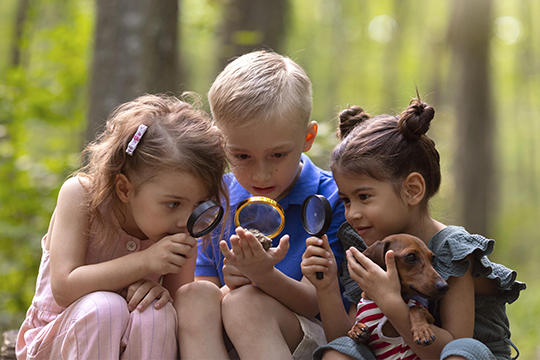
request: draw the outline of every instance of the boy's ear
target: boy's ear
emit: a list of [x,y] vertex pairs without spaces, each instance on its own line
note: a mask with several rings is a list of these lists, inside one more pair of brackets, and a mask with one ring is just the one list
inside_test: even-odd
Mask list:
[[310,150],[317,135],[318,127],[318,126],[317,122],[313,121],[308,124],[307,130],[307,134],[305,138],[305,142],[303,148],[303,152],[306,152]]
[[120,174],[116,176],[115,183],[115,188],[117,195],[121,201],[125,203],[129,202],[130,199],[132,194],[133,187],[129,179],[123,174]]
[[408,204],[412,206],[417,205],[422,201],[425,195],[426,187],[425,180],[421,174],[417,172],[412,172],[405,180],[403,183],[406,193],[406,200]]

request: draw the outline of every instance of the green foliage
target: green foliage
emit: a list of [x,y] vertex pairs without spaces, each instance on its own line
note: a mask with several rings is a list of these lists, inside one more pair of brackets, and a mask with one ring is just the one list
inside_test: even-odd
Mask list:
[[[44,0],[33,2],[20,46],[22,50],[22,63],[15,67],[8,64],[17,0],[3,0],[0,12],[0,78],[0,329],[18,327],[31,300],[41,253],[40,240],[46,232],[60,185],[77,165],[85,125],[87,76],[89,67],[94,2],[89,0],[56,1]],[[456,115],[453,106],[453,72],[446,34],[451,12],[452,1],[332,0],[291,0],[285,53],[305,67],[313,83],[314,93],[313,119],[319,123],[319,135],[309,155],[322,167],[327,168],[329,153],[338,140],[334,135],[339,111],[349,105],[360,105],[373,114],[398,112],[406,106],[418,87],[423,98],[438,110],[430,134],[435,140],[442,157],[443,181],[440,193],[431,203],[433,215],[445,223],[454,224],[456,217],[453,200],[457,191],[453,179]],[[493,195],[498,207],[489,236],[497,240],[492,259],[518,271],[518,279],[527,282],[528,288],[508,309],[514,341],[521,350],[520,360],[536,359],[540,340],[540,304],[540,280],[535,276],[540,270],[540,227],[540,121],[540,74],[538,70],[540,25],[540,3],[520,0],[498,0],[494,2],[491,65],[494,115],[497,119],[496,142],[498,192]],[[180,14],[182,82],[176,92],[190,90],[205,95],[218,71],[219,29],[224,2],[212,0],[182,0]]]
[[87,51],[92,19],[84,2],[64,4],[61,8],[51,1],[38,3],[29,14],[39,13],[46,15],[47,21],[42,18],[30,18],[27,31],[23,40],[23,63],[18,66],[11,66],[5,72],[5,80],[0,85],[0,176],[3,184],[0,188],[0,293],[0,329],[19,326],[33,295],[40,256],[40,240],[47,231],[48,223],[55,206],[55,201],[59,187],[76,164],[81,145],[81,133],[84,129],[85,99],[85,88],[87,69]]

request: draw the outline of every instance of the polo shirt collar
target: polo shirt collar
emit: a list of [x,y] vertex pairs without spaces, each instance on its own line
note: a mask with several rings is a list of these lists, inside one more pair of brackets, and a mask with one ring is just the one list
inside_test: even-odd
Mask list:
[[[288,208],[290,204],[296,204],[301,205],[307,196],[318,193],[320,174],[321,170],[314,165],[307,155],[303,154],[302,153],[301,158],[303,165],[301,173],[295,185],[288,195],[279,201],[279,203],[284,209]],[[225,182],[230,185],[228,186],[230,193],[230,204],[233,209],[239,203],[252,195],[242,187],[234,177],[233,173],[228,173],[225,177]]]

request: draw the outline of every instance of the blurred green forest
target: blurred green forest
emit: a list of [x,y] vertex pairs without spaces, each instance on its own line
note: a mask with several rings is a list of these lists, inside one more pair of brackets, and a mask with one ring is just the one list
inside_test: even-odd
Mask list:
[[[79,165],[79,154],[84,144],[90,103],[89,97],[96,28],[96,2],[89,0],[1,0],[0,13],[0,330],[18,328],[32,299],[41,254],[40,240],[46,232],[61,184]],[[447,224],[464,225],[463,214],[456,199],[462,192],[454,176],[460,160],[455,156],[459,149],[458,123],[463,114],[457,111],[455,100],[461,93],[448,34],[455,0],[289,0],[282,44],[278,51],[291,57],[305,68],[313,83],[314,95],[313,119],[319,123],[319,136],[309,155],[322,167],[326,169],[329,153],[338,140],[334,135],[339,111],[349,105],[360,105],[371,114],[397,113],[406,107],[418,88],[423,100],[435,106],[436,116],[429,134],[436,142],[442,158],[443,180],[441,191],[432,202],[433,216]],[[540,2],[531,0],[492,0],[489,31],[490,129],[493,139],[493,171],[486,175],[497,184],[490,196],[487,236],[496,240],[495,252],[489,258],[517,270],[519,279],[528,285],[516,303],[508,306],[513,341],[521,351],[520,359],[540,359],[540,244],[540,47]],[[219,61],[222,23],[229,0],[180,0],[178,28],[180,79],[173,92],[193,91],[199,93],[207,110],[206,91],[223,66]],[[23,27],[16,27],[21,2],[29,3]]]

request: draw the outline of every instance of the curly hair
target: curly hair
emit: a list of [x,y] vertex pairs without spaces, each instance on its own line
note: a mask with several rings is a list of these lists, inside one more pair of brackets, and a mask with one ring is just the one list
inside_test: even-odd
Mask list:
[[[221,133],[213,125],[208,115],[194,106],[173,96],[165,95],[143,95],[116,108],[108,118],[105,129],[96,140],[87,146],[81,155],[88,163],[73,175],[85,178],[84,184],[88,193],[88,211],[90,215],[90,221],[97,221],[107,229],[112,227],[111,219],[103,214],[103,206],[111,200],[113,205],[119,201],[115,188],[115,180],[120,173],[126,175],[134,185],[135,191],[143,184],[159,174],[163,170],[179,170],[187,172],[195,176],[214,200],[225,203],[228,209],[228,195],[222,178],[226,168],[226,161]],[[126,149],[141,123],[148,127],[132,156],[126,154]]]

